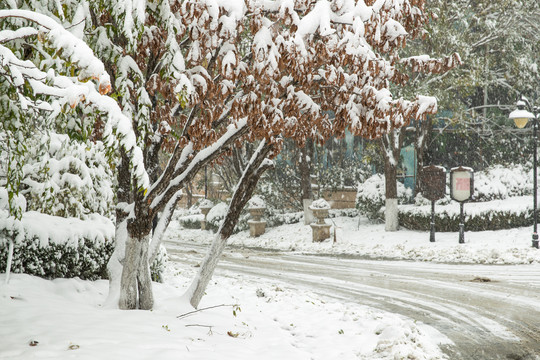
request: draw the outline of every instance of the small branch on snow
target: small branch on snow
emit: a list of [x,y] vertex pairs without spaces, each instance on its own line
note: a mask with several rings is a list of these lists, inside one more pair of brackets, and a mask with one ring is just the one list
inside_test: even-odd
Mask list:
[[199,309],[182,314],[176,317],[179,319],[184,318],[191,315],[202,311],[220,307],[234,307],[239,306],[236,304],[219,304],[221,305],[217,305]]
[[210,329],[211,330],[213,326],[209,325],[197,324],[188,324],[184,326],[187,327],[205,327]]

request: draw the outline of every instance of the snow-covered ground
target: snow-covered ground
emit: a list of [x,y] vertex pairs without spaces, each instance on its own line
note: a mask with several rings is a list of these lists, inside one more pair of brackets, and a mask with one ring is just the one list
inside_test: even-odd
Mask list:
[[[331,238],[320,243],[313,243],[311,228],[300,223],[268,228],[265,234],[255,238],[249,236],[249,231],[244,231],[232,236],[229,243],[236,246],[258,247],[296,252],[323,254],[344,254],[363,257],[423,261],[490,264],[519,264],[540,263],[540,250],[532,248],[532,227],[495,231],[465,232],[465,244],[458,244],[458,233],[436,233],[436,242],[429,243],[429,232],[412,231],[404,229],[394,232],[385,232],[383,224],[375,224],[363,217],[338,217],[326,220],[328,224],[333,224]],[[177,222],[173,222],[169,230],[170,236],[178,236],[185,240],[205,243],[211,241],[213,234],[208,231],[182,229]],[[334,228],[337,230],[334,243]]]
[[5,275],[0,276],[0,359],[239,359],[325,359],[440,359],[444,358],[437,344],[448,342],[444,337],[431,328],[402,317],[363,306],[323,299],[309,292],[299,291],[279,282],[270,282],[242,277],[231,278],[215,277],[216,283],[210,286],[200,308],[224,305],[177,318],[193,310],[182,295],[195,270],[177,264],[168,268],[165,284],[154,284],[156,303],[154,311],[124,311],[102,307],[109,286],[106,281],[85,281],[78,279],[58,279],[51,281],[27,275],[13,274],[9,285],[4,285]]
[[[177,318],[193,310],[182,296],[197,269],[184,264],[169,263],[163,284],[154,284],[156,303],[154,311],[123,311],[101,307],[107,295],[108,285],[106,281],[85,281],[78,279],[57,279],[52,281],[13,273],[9,284],[5,284],[5,274],[0,275],[0,359],[27,359],[38,358],[61,359],[148,359],[324,359],[438,359],[445,358],[438,345],[450,342],[434,329],[410,319],[357,304],[340,302],[295,289],[285,283],[244,276],[215,276],[200,307],[220,306]],[[259,238],[250,238],[248,231],[235,234],[231,239],[232,245],[269,248],[296,252],[323,253],[447,262],[496,263],[540,263],[540,251],[531,247],[531,228],[526,228],[493,232],[465,233],[466,244],[458,244],[457,233],[436,233],[436,243],[429,243],[429,233],[411,231],[385,232],[383,225],[369,223],[366,219],[340,217],[332,219],[337,229],[336,236],[321,243],[312,243],[310,226],[295,224],[271,228]],[[177,221],[172,221],[166,238],[205,243],[211,241],[213,234],[208,231],[182,229]]]

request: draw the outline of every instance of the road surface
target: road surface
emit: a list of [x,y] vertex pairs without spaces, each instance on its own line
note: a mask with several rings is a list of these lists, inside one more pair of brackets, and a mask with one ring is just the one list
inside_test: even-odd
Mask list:
[[[525,360],[540,359],[540,265],[501,266],[441,264],[398,261],[377,261],[361,259],[291,254],[253,249],[229,248],[224,254],[216,272],[223,275],[239,274],[282,281],[307,290],[343,301],[361,304],[402,315],[429,325],[448,337],[455,345],[443,347],[450,359],[481,360],[500,359]],[[169,241],[165,243],[171,259],[194,265],[201,261],[207,247],[193,242],[177,242]]]

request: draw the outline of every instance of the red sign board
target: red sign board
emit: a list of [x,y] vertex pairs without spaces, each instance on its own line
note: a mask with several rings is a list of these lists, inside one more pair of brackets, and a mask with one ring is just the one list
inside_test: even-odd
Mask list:
[[461,191],[470,191],[470,179],[466,178],[456,178],[456,190]]
[[450,194],[452,199],[459,202],[464,202],[469,200],[472,198],[474,191],[474,173],[473,169],[464,167],[460,167],[451,169],[450,174]]

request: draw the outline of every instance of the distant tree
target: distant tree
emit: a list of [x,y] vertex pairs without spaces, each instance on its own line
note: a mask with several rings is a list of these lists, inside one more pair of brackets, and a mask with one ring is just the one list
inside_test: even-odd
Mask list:
[[[483,141],[500,141],[500,137],[492,136],[491,130],[499,131],[504,130],[508,113],[505,106],[513,103],[519,93],[533,94],[540,79],[538,56],[540,49],[540,26],[536,20],[540,15],[540,2],[532,0],[499,0],[487,1],[457,0],[428,0],[427,4],[436,17],[426,25],[427,35],[423,41],[413,41],[408,49],[414,53],[439,53],[447,51],[457,51],[462,57],[463,65],[449,72],[427,77],[421,74],[414,75],[403,92],[404,96],[420,91],[437,96],[442,114],[422,122],[414,122],[416,136],[413,142],[417,155],[419,170],[425,164],[426,152],[433,142],[438,140],[439,135],[432,136],[433,122],[445,123],[444,127],[457,126],[466,131],[472,131],[485,134]],[[440,146],[432,146],[435,151]]]

